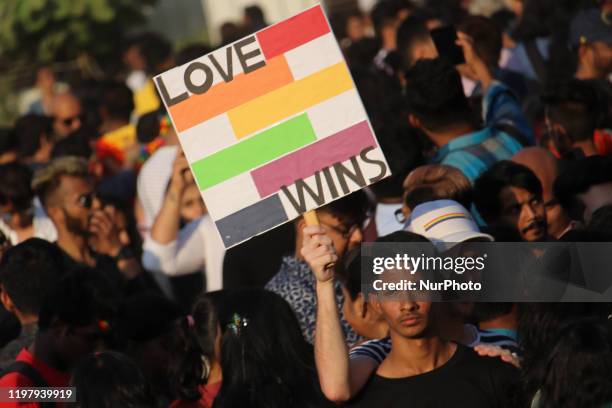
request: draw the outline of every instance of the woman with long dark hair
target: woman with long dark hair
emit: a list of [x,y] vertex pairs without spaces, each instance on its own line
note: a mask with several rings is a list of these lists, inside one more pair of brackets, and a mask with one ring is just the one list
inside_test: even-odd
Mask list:
[[228,304],[231,314],[227,320],[221,322],[226,328],[221,345],[221,363],[223,378],[221,389],[214,403],[214,408],[260,408],[286,408],[319,407],[327,405],[318,385],[312,347],[304,340],[298,321],[288,303],[275,293],[262,290],[248,290],[235,292]]

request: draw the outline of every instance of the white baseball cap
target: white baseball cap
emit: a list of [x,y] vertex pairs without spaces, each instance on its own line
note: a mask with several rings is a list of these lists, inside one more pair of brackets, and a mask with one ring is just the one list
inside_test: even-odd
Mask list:
[[483,239],[489,241],[494,241],[493,237],[480,231],[470,212],[458,202],[451,200],[436,200],[426,202],[415,207],[406,223],[406,230],[412,232],[419,234],[427,238],[435,244],[440,250],[448,250],[457,243],[463,242],[474,239]]

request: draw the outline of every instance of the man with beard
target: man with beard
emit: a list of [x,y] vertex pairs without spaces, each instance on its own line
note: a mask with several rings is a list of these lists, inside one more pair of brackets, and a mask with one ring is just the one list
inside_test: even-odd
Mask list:
[[93,183],[88,173],[86,160],[68,156],[57,159],[36,174],[31,185],[39,197],[49,217],[58,231],[57,245],[65,254],[65,267],[68,271],[86,268],[96,271],[106,283],[110,284],[109,288],[122,288],[127,281],[131,281],[140,275],[141,268],[134,255],[127,247],[123,247],[119,239],[119,231],[112,221],[113,215],[110,210],[101,208],[100,202],[96,197]]
[[500,161],[492,166],[477,179],[474,186],[474,202],[479,213],[490,227],[503,227],[516,230],[524,241],[530,242],[545,241],[548,237],[542,185],[536,175],[528,167],[509,161]]

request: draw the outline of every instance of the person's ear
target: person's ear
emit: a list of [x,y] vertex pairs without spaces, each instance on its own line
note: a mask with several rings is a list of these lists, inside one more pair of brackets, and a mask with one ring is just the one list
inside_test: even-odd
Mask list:
[[45,208],[45,211],[50,219],[55,223],[63,223],[65,220],[64,214],[60,207],[53,206],[49,206]]
[[296,228],[296,232],[299,234],[302,234],[302,232],[306,225],[306,223],[303,217],[299,217],[296,221],[295,224]]
[[12,300],[6,291],[5,291],[3,286],[0,286],[0,301],[4,307],[7,311],[14,314],[16,308]]
[[422,126],[420,121],[415,115],[411,114],[409,116],[409,123],[411,127],[418,129],[420,129]]
[[370,296],[368,304],[373,312],[378,314],[382,314],[382,309],[381,302],[378,298],[378,296],[374,294]]

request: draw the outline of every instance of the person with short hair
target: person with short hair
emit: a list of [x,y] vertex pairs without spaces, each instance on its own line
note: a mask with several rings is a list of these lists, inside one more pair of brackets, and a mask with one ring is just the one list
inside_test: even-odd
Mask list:
[[576,53],[578,62],[575,77],[582,80],[590,79],[605,80],[612,71],[612,27],[609,21],[605,21],[605,14],[598,8],[591,8],[580,12],[575,16],[570,25],[569,40],[571,47]]
[[[108,317],[101,308],[90,280],[86,273],[71,273],[63,277],[45,297],[41,305],[38,322],[38,331],[31,347],[22,349],[12,364],[0,373],[0,387],[24,388],[39,387],[67,387],[70,379],[70,373],[77,363],[88,354],[93,352],[98,341],[104,338],[109,329]],[[22,403],[15,402],[3,404],[8,407],[19,407]],[[41,403],[31,403],[31,407],[41,407]]]
[[612,204],[612,157],[593,156],[567,162],[554,183],[554,192],[562,206],[572,219],[588,224],[594,212],[605,205]]
[[[358,407],[403,407],[407,404],[414,407],[446,406],[463,407],[501,407],[506,400],[509,387],[518,381],[518,373],[515,368],[496,359],[478,356],[476,352],[462,345],[443,339],[441,335],[440,316],[446,312],[443,302],[419,301],[412,300],[407,293],[397,291],[390,297],[382,291],[373,296],[371,303],[372,307],[381,313],[389,324],[391,339],[391,350],[374,375],[361,391],[348,405]],[[379,277],[385,282],[396,282],[401,274],[392,270],[387,270]]]
[[27,165],[16,162],[0,165],[0,173],[2,177],[2,183],[0,183],[0,231],[4,234],[11,245],[15,245],[29,238],[35,237],[54,242],[57,237],[57,232],[55,227],[44,211],[39,201],[35,196],[31,187],[32,173]]
[[[483,85],[485,108],[483,114],[485,121],[485,127],[479,131],[474,123],[470,107],[463,91],[459,73],[446,59],[424,60],[417,62],[406,74],[407,87],[405,99],[410,111],[409,119],[412,126],[421,129],[438,149],[431,159],[432,163],[449,165],[458,168],[472,182],[493,163],[509,158],[523,147],[518,138],[525,143],[534,139],[525,117],[515,99],[505,86],[494,81],[489,69],[475,53],[468,37],[459,32],[467,63],[477,74]],[[516,138],[499,128],[502,123],[504,128],[511,127],[513,133],[521,136]]]
[[520,164],[505,160],[497,163],[479,177],[474,184],[474,202],[479,213],[488,225],[494,226],[498,225],[512,228],[518,232],[523,240],[528,242],[545,241],[548,237],[546,217],[542,194],[542,185],[536,175],[528,168]]
[[[265,289],[272,291],[282,296],[291,306],[296,314],[306,340],[311,344],[314,340],[316,317],[316,280],[312,273],[301,252],[303,241],[302,234],[296,233],[294,256],[284,256],[279,272],[266,284]],[[362,191],[358,191],[328,204],[316,210],[321,227],[327,232],[329,241],[335,249],[334,262],[342,257],[349,250],[359,245],[363,241],[362,226],[369,208],[369,204],[365,195]],[[359,338],[344,319],[342,310],[343,296],[339,282],[335,287],[337,306],[339,310],[347,342],[352,345]],[[307,222],[301,217],[294,221],[296,232],[302,231]]]
[[0,264],[0,301],[6,310],[15,315],[21,326],[19,337],[13,340],[0,350],[0,368],[5,367],[16,358],[21,349],[29,347],[33,342],[37,329],[37,323],[43,299],[58,281],[63,274],[62,263],[62,253],[56,246],[44,240],[37,238],[31,238],[16,246],[9,249],[4,255]]
[[54,96],[52,106],[51,116],[53,120],[53,131],[55,141],[60,140],[66,137],[71,133],[79,129],[83,123],[83,109],[80,100],[73,94],[69,92],[64,92]]
[[124,288],[125,284],[131,281],[138,285],[138,281],[134,281],[140,274],[142,270],[134,254],[120,243],[118,227],[112,222],[112,215],[102,208],[99,200],[97,199],[93,182],[88,172],[87,163],[84,159],[67,156],[55,160],[35,174],[32,185],[48,215],[58,231],[57,245],[65,254],[65,265],[67,269],[72,270],[84,267],[94,269],[102,280],[116,289]]

